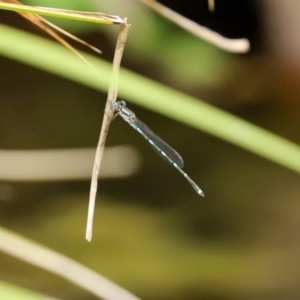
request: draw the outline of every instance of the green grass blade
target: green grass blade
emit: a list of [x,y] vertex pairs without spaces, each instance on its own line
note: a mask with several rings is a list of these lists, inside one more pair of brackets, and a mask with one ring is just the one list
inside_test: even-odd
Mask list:
[[[120,95],[142,106],[215,136],[297,172],[300,173],[300,147],[294,143],[208,104],[201,100],[167,87],[159,83],[127,70],[122,70],[120,75],[119,90]],[[100,59],[87,55],[88,60],[95,66],[97,72],[92,70],[76,57],[69,52],[53,42],[1,25],[0,30],[0,50],[1,54],[12,59],[22,62],[102,91],[107,91],[111,68],[110,64]],[[14,43],[10,43],[13,38]]]
[[4,3],[0,2],[0,9],[5,10],[13,11],[23,13],[34,13],[40,15],[69,19],[80,21],[90,22],[104,24],[124,24],[125,22],[123,19],[117,16],[94,12],[90,12],[78,11],[63,9],[57,8],[43,7],[24,5],[9,3]]

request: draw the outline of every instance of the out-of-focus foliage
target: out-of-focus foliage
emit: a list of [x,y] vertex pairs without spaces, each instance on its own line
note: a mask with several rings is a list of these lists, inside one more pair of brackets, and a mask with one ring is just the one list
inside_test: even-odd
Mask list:
[[[136,107],[132,107],[138,116],[179,151],[185,159],[187,170],[205,190],[207,197],[201,201],[169,166],[159,159],[137,135],[117,120],[113,123],[109,135],[109,144],[130,143],[137,146],[145,157],[143,168],[134,178],[101,182],[93,244],[87,244],[83,241],[89,182],[40,184],[7,183],[13,192],[0,203],[1,224],[73,257],[121,284],[146,299],[293,299],[299,298],[299,268],[298,264],[299,242],[299,175],[203,133]],[[93,1],[92,5],[100,5],[96,10],[128,17],[132,25],[128,46],[125,53],[124,66],[162,83],[214,104],[262,127],[299,143],[299,106],[296,100],[300,94],[297,85],[300,77],[297,65],[289,66],[264,53],[251,56],[231,56],[197,40],[142,6],[139,1]],[[46,148],[92,146],[96,144],[105,95],[17,63],[1,58],[1,108],[0,127],[2,148]],[[75,289],[65,288],[65,283],[46,274],[39,276],[36,270],[1,255],[1,278],[40,290],[58,297],[62,295],[74,299],[93,299]],[[84,37],[104,50],[104,57],[111,59],[117,30],[111,27],[97,26],[97,31],[90,31]],[[45,2],[37,4],[54,6],[53,1]],[[65,8],[74,9],[72,0]],[[17,18],[10,17],[10,22],[15,24]],[[147,95],[154,91],[150,89],[143,92]],[[82,9],[93,10],[90,6]]]

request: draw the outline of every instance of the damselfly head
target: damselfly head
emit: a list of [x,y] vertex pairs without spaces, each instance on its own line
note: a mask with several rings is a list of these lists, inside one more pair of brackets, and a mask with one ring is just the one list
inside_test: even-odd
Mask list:
[[113,106],[114,110],[118,110],[119,111],[125,107],[126,107],[126,102],[123,100],[119,101],[114,102]]

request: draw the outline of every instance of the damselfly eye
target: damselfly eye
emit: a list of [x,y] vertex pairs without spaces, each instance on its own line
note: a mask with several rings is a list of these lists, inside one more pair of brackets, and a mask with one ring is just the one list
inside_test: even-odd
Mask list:
[[123,100],[119,101],[118,100],[118,105],[119,109],[121,109],[125,107],[126,106],[126,102]]

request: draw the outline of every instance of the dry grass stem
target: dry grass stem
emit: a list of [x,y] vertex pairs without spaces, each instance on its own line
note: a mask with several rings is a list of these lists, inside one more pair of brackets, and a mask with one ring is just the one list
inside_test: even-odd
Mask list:
[[98,179],[100,167],[102,161],[107,133],[114,114],[113,105],[117,97],[118,91],[118,81],[120,65],[124,50],[130,26],[130,25],[126,23],[121,25],[116,46],[115,53],[113,61],[112,72],[108,94],[100,135],[96,151],[92,175],[89,202],[87,221],[86,232],[86,239],[91,242],[92,236],[92,232],[94,213],[95,205],[98,183]]
[[235,53],[244,53],[249,51],[250,47],[249,41],[245,38],[239,39],[229,39],[205,27],[200,25],[193,21],[185,17],[163,5],[153,0],[140,0],[144,3],[160,14],[177,24],[179,26],[196,36],[203,39],[224,50]]

